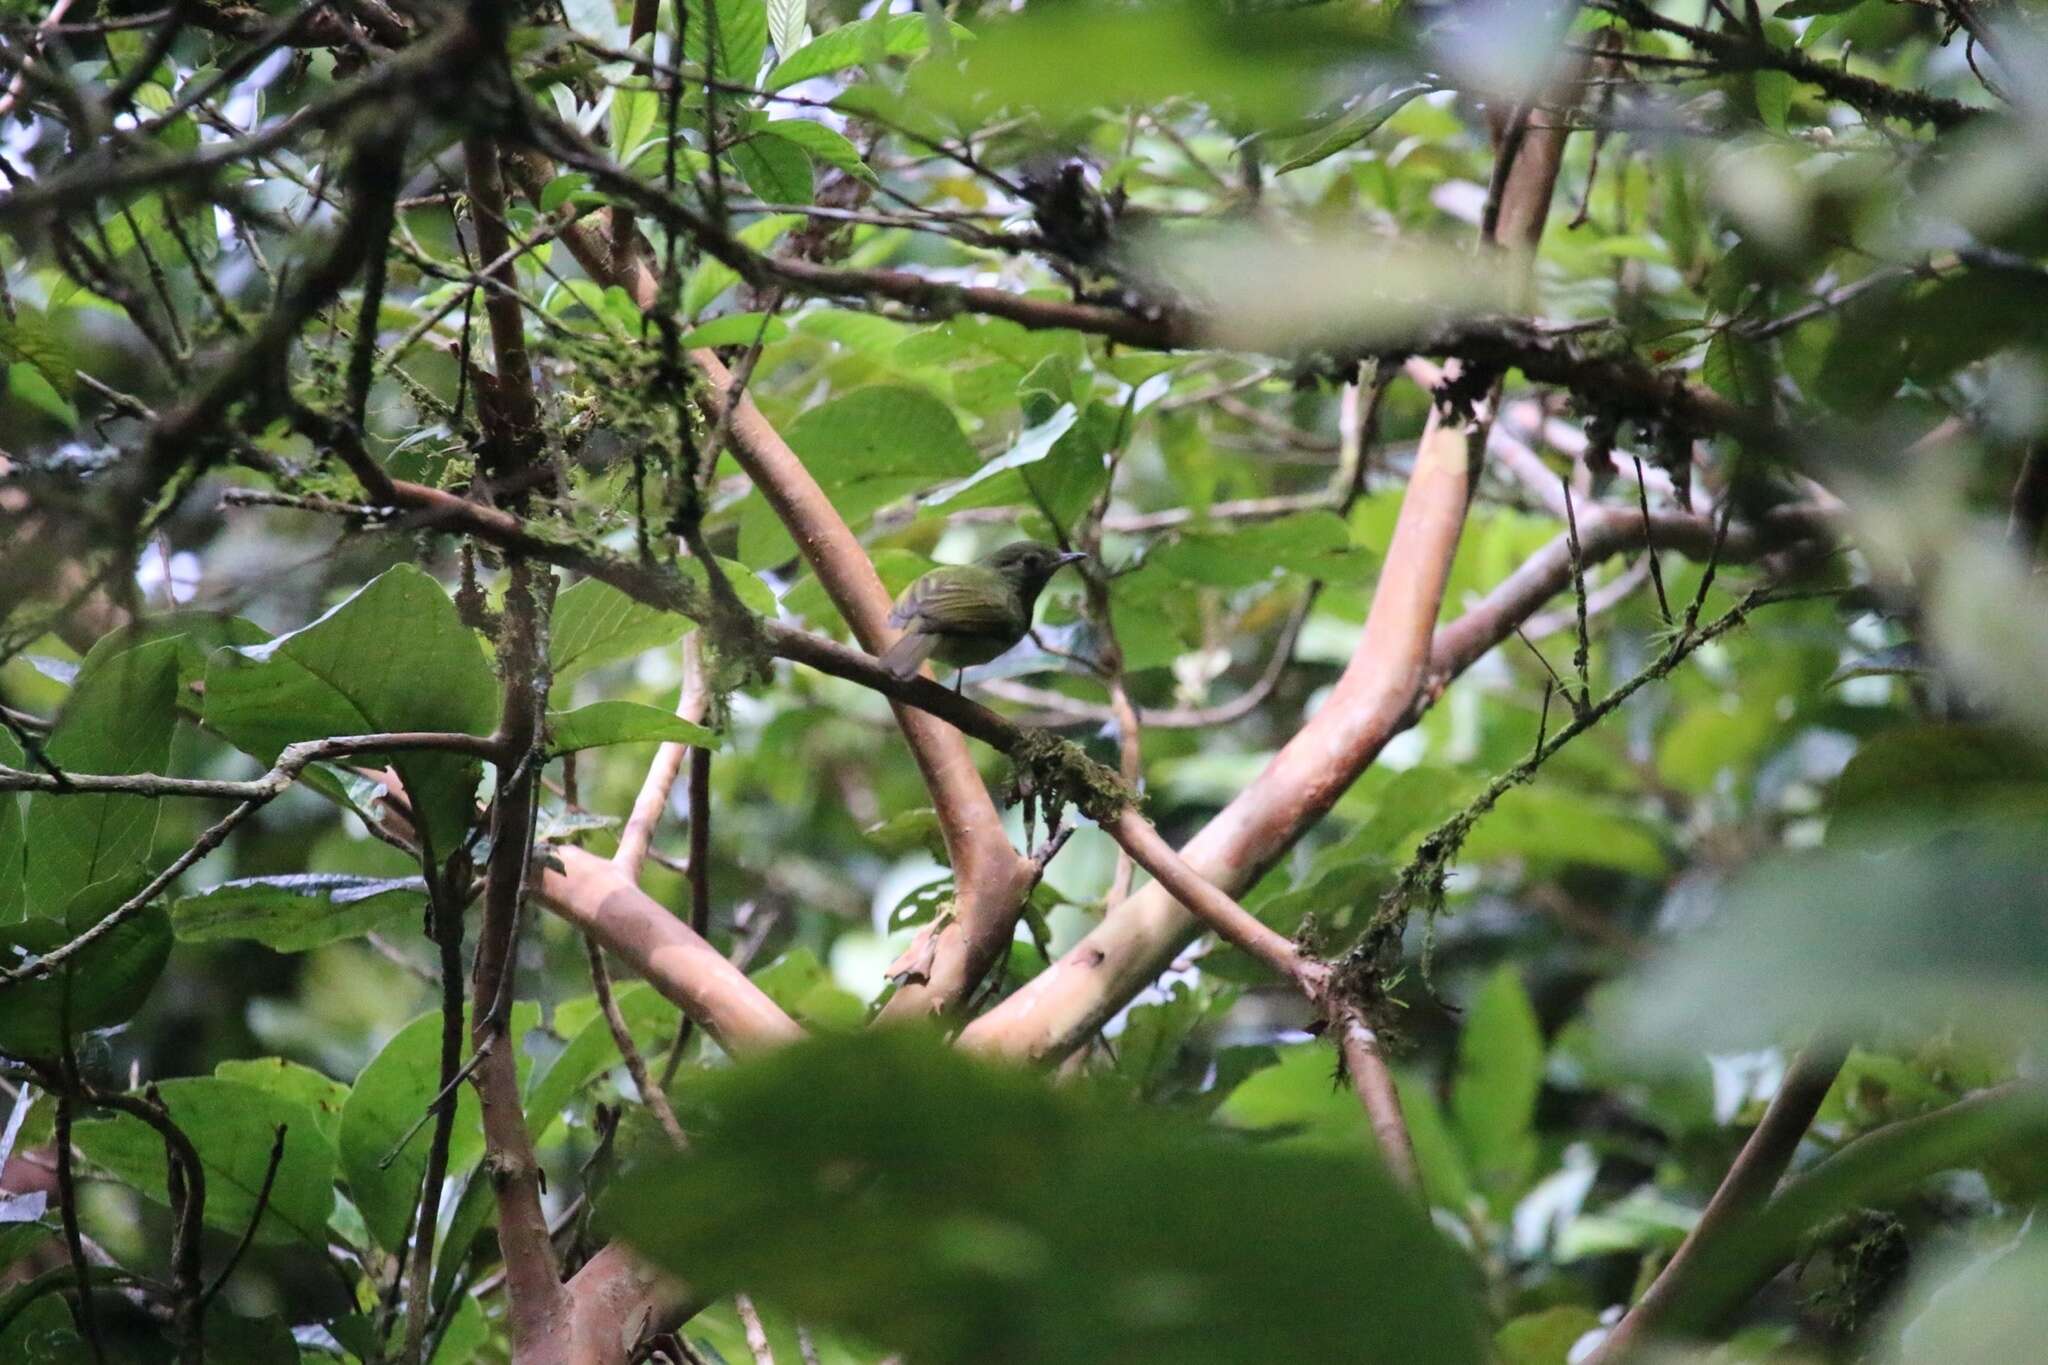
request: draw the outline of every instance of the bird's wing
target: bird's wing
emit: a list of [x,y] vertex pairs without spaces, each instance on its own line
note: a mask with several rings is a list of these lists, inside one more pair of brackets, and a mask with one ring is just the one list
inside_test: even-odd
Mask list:
[[1014,605],[1008,585],[995,573],[972,566],[952,566],[931,571],[913,582],[899,599],[889,619],[892,625],[936,635],[1003,635],[1016,629]]

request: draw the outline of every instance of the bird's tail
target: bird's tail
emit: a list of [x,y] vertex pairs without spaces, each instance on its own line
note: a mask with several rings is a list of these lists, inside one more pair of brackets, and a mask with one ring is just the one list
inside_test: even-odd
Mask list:
[[906,681],[913,677],[932,653],[938,642],[937,637],[912,628],[904,633],[878,657],[881,665],[897,678]]

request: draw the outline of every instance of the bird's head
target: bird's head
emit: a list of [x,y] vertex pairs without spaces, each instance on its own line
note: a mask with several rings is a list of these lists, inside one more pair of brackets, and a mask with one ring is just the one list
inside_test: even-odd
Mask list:
[[1026,597],[1034,597],[1060,568],[1067,564],[1088,558],[1084,553],[1077,551],[1061,551],[1057,547],[1034,541],[1018,541],[1005,546],[991,553],[981,561],[983,566],[1000,574],[1017,586]]

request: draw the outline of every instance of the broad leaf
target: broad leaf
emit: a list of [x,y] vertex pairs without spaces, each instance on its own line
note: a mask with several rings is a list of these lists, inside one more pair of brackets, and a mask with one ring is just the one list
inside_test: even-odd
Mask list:
[[701,69],[711,67],[720,80],[750,87],[758,77],[768,37],[768,28],[764,0],[687,0],[683,39],[683,59]]
[[568,712],[552,712],[548,714],[549,752],[555,754],[626,743],[675,742],[707,748],[717,748],[717,733],[664,709],[629,701],[603,701]]
[[[218,651],[212,657],[206,680],[206,716],[209,726],[267,763],[290,742],[339,735],[403,731],[445,731],[488,736],[499,715],[498,682],[478,638],[463,622],[441,585],[411,565],[398,565],[382,574],[312,624],[259,646]],[[363,755],[365,766],[388,762],[397,769],[437,857],[452,852],[472,817],[474,795],[481,770],[479,760],[458,755],[419,752],[397,755]]]
[[219,1078],[254,1087],[303,1105],[313,1117],[321,1133],[330,1144],[337,1143],[342,1109],[349,1093],[349,1087],[307,1066],[276,1057],[225,1060],[216,1066],[214,1073]]
[[557,695],[572,681],[595,668],[637,656],[651,649],[675,643],[691,629],[691,622],[682,616],[640,603],[615,587],[596,579],[583,579],[558,593],[552,612],[549,645],[550,663]]
[[[401,1145],[439,1091],[441,1016],[438,1010],[415,1019],[393,1037],[359,1075],[342,1110],[337,1144],[340,1168],[367,1229],[379,1245],[397,1251],[416,1210],[432,1137],[432,1119]],[[447,1164],[451,1176],[462,1173],[482,1156],[481,1110],[472,1086],[459,1085]],[[466,1060],[469,1050],[466,1028],[462,1051]]]
[[[567,1020],[582,1015],[581,1026],[573,1028],[568,1044],[544,1070],[538,1072],[528,1092],[526,1106],[535,1142],[543,1142],[577,1094],[598,1076],[621,1061],[610,1027],[591,997],[557,1006],[556,1028],[565,1029]],[[678,1009],[643,982],[617,990],[614,1001],[632,1036],[644,1048],[673,1036],[679,1016]]]
[[281,952],[296,952],[408,922],[417,924],[425,899],[425,885],[420,878],[375,878],[341,874],[309,873],[235,880],[177,900],[172,909],[172,924],[179,938],[190,942],[249,938]]
[[[278,1126],[286,1126],[285,1144],[265,1213],[255,1233],[258,1242],[277,1244],[298,1240],[324,1247],[327,1219],[334,1203],[335,1151],[311,1112],[296,1100],[235,1081],[202,1076],[161,1082],[156,1088],[171,1117],[196,1147],[206,1176],[206,1220],[208,1225],[237,1236],[250,1225],[270,1162]],[[167,1202],[165,1149],[161,1136],[138,1118],[124,1114],[75,1126],[75,1140],[85,1156],[157,1202]]]
[[1543,1042],[1536,1016],[1514,966],[1502,966],[1488,980],[1471,1009],[1460,1044],[1458,1071],[1450,1098],[1458,1137],[1475,1173],[1497,1208],[1509,1208],[1535,1166],[1536,1147],[1531,1125],[1544,1065]]
[[1734,1051],[1801,1039],[1824,1027],[1851,1037],[1888,1037],[1900,1030],[1954,1031],[1998,1047],[2038,1047],[2048,1042],[2048,1009],[2039,986],[2048,968],[2048,921],[2040,912],[2040,889],[2048,884],[2048,858],[2035,823],[2022,823],[2004,833],[1995,828],[1942,834],[1880,852],[1829,852],[1779,858],[1744,877],[1726,893],[1727,906],[1709,931],[1688,937],[1656,962],[1630,990],[1622,1027],[1641,1044],[1688,1057],[1703,1049]]
[[845,1328],[929,1365],[985,1360],[992,1341],[1013,1361],[1134,1365],[1288,1359],[1457,1365],[1481,1359],[1478,1319],[1461,1258],[1363,1152],[1347,1156],[1256,1148],[1186,1120],[1047,1085],[1041,1078],[972,1060],[914,1031],[892,1030],[805,1041],[712,1078],[706,1098],[714,1119],[687,1152],[623,1180],[602,1206],[608,1220],[650,1257],[712,1295],[741,1285],[807,1321]]
[[768,204],[780,206],[809,204],[812,196],[813,179],[808,155],[793,141],[763,133],[746,139],[732,147],[729,154],[734,166],[755,196]]
[[[816,76],[830,74],[850,66],[876,62],[889,57],[919,56],[930,47],[930,21],[920,13],[855,20],[838,26],[783,57],[764,80],[765,89],[774,91]],[[966,31],[955,26],[955,35],[964,35]]]
[[[117,925],[69,959],[48,977],[31,979],[0,989],[0,1053],[47,1058],[61,1054],[63,1025],[67,1020],[73,1035],[126,1022],[140,1007],[168,961],[173,936],[167,915],[154,904]],[[92,907],[75,928],[64,919],[33,917],[0,929],[0,965],[10,970],[67,943],[138,886],[132,877],[86,888],[75,899]]]
[[[109,775],[162,772],[169,766],[178,672],[178,645],[168,639],[91,657],[81,671],[44,750],[60,770]],[[31,854],[25,877],[30,915],[59,915],[80,888],[118,876],[129,876],[148,862],[161,807],[159,799],[123,794],[37,793],[29,800],[25,837]]]
[[1355,107],[1315,132],[1291,140],[1277,148],[1285,158],[1274,168],[1274,174],[1282,174],[1316,164],[1354,145],[1378,130],[1415,97],[1434,89],[1431,85],[1417,83],[1401,87],[1380,101]]

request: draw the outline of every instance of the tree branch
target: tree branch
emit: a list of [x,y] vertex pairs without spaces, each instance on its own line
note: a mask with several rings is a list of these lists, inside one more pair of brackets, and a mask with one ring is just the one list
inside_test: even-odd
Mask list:
[[730,1052],[741,1053],[798,1039],[804,1030],[742,972],[662,904],[651,899],[607,859],[570,845],[549,847],[540,863],[539,896],[545,904],[580,930],[592,934],[713,1035]]
[[1846,1048],[1834,1043],[1813,1043],[1796,1054],[1772,1100],[1695,1225],[1650,1286],[1588,1360],[1586,1365],[1611,1365],[1652,1334],[1691,1287],[1698,1266],[1713,1246],[1768,1200],[1787,1168],[1846,1059]]

